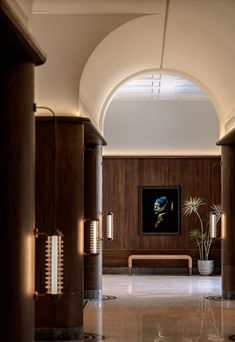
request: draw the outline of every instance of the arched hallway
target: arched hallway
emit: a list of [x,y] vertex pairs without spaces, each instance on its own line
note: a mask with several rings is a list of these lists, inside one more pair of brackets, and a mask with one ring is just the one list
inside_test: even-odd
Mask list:
[[[235,2],[230,0],[37,0],[0,0],[0,40],[2,52],[0,58],[1,150],[2,159],[0,175],[3,204],[0,209],[0,224],[3,234],[1,241],[3,266],[3,309],[4,314],[2,340],[9,342],[31,342],[35,340],[82,341],[85,332],[104,335],[109,342],[165,342],[227,341],[229,334],[234,334],[235,262],[235,145],[234,28]],[[128,256],[134,254],[147,254],[188,256],[193,259],[193,268],[197,265],[198,249],[188,238],[191,229],[197,229],[199,222],[181,214],[182,203],[190,196],[201,196],[206,202],[203,214],[208,214],[211,203],[222,203],[222,230],[211,251],[217,269],[222,269],[222,277],[181,276],[181,260],[161,261],[160,266],[167,266],[169,273],[175,268],[179,276],[102,276],[102,269],[114,267],[116,272],[127,265]],[[128,125],[120,121],[127,119],[129,111],[121,105],[109,106],[119,86],[133,77],[146,73],[159,73],[159,85],[164,73],[192,81],[208,95],[213,106],[194,103],[192,114],[186,102],[184,114],[180,103],[175,104],[175,113],[169,111],[167,103],[160,105],[160,116],[155,106],[139,101],[131,108]],[[152,221],[144,227],[140,209],[141,190],[145,188],[177,189],[176,202],[162,194],[150,200],[149,211]],[[176,220],[168,226],[169,230],[156,233],[156,211],[165,208],[175,213],[177,208]],[[113,241],[105,234],[105,219],[112,208],[116,230]],[[106,132],[104,122],[107,109],[111,109],[110,118],[118,118],[118,126],[113,121]],[[54,115],[50,117],[42,111],[35,120],[36,107],[50,107]],[[209,301],[205,296],[223,294],[224,302]],[[108,154],[103,158],[102,148],[106,143],[105,136],[109,129]],[[117,295],[117,300],[96,301],[103,295]],[[123,146],[115,151],[113,143],[114,132]],[[164,206],[157,209],[158,199],[164,199]],[[34,36],[46,51],[47,57],[35,41]],[[37,69],[34,83],[34,66],[45,64]],[[45,247],[44,240],[51,241],[50,249]],[[62,235],[64,242],[64,254],[60,243]],[[84,299],[90,300],[84,311]],[[40,241],[34,238],[40,234],[44,237]],[[162,123],[156,132],[156,121]],[[220,137],[221,152],[216,143]],[[135,128],[137,133],[133,140]]]

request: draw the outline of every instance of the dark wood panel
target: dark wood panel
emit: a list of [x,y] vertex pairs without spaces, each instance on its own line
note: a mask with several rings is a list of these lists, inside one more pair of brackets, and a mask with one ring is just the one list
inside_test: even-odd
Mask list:
[[34,312],[33,294],[34,290],[34,240],[33,231],[35,223],[34,200],[34,138],[33,97],[34,69],[33,63],[13,63],[0,63],[0,153],[1,157],[0,184],[2,203],[0,207],[1,249],[2,266],[1,270],[3,278],[1,287],[2,291],[1,306],[4,314],[1,332],[1,340],[8,341],[31,342],[33,338]]
[[234,246],[235,240],[235,177],[234,179],[235,171],[235,145],[226,145],[222,147],[222,193],[223,215],[222,250],[222,257],[223,263],[222,267],[223,271],[222,286],[223,293],[226,297],[234,299],[235,297],[235,250]]
[[[153,250],[158,249],[162,250],[195,249],[194,243],[188,237],[189,231],[198,226],[198,218],[193,215],[189,217],[181,215],[181,234],[177,235],[138,235],[138,186],[180,186],[181,192],[181,208],[184,200],[192,196],[197,196],[202,198],[206,204],[201,209],[202,216],[207,215],[211,203],[221,203],[221,194],[220,157],[189,157],[185,158],[175,157],[152,158],[105,157],[103,162],[104,166],[103,181],[103,204],[104,212],[108,211],[109,207],[110,188],[111,186],[111,204],[115,219],[115,239],[111,242],[104,241],[104,249],[107,250]],[[216,240],[213,246],[215,249],[220,248],[220,242]],[[104,254],[104,262],[107,267],[106,254]]]
[[[114,249],[116,250],[105,249],[103,255],[103,267],[127,267],[128,256],[134,254],[157,254],[161,255],[168,254],[172,255],[176,254],[183,255],[183,254],[191,256],[193,260],[193,266],[196,267],[197,265],[198,253],[197,249],[155,249],[151,250],[137,249],[130,249],[126,250],[122,249]],[[181,267],[184,265],[184,261],[178,260],[139,260],[132,262],[141,267],[151,267],[155,266],[162,267]],[[211,249],[211,257],[215,263],[215,268],[219,268],[221,265],[221,248],[217,249]]]
[[93,298],[99,298],[102,294],[102,242],[100,239],[100,253],[97,255],[89,255],[90,249],[90,220],[99,220],[99,224],[102,224],[102,145],[89,145],[85,147],[84,174],[84,214],[87,221],[84,223],[84,252],[86,253],[84,259],[84,295],[86,299]]
[[[84,165],[84,127],[81,122],[71,123],[69,119],[66,121],[57,121],[56,125],[56,150],[54,150],[55,146],[54,135],[54,120],[45,121],[38,118],[36,120],[36,225],[40,232],[50,233],[54,226],[54,218],[56,215],[56,228],[62,231],[64,235],[64,287],[62,296],[54,302],[41,297],[36,302],[36,327],[39,328],[47,327],[64,329],[73,327],[82,330],[83,320],[83,233],[84,203],[83,193]],[[44,266],[44,254],[43,241],[38,241],[37,248],[36,268],[37,272],[36,277],[36,285],[38,291],[44,293],[45,289],[44,285],[45,281]],[[45,315],[44,310],[49,310],[50,314]],[[56,162],[56,181],[55,178],[55,160]],[[74,305],[71,305],[71,301],[74,301]],[[50,310],[46,307],[50,305]]]
[[[101,134],[89,118],[85,117],[71,116],[57,116],[55,121],[62,123],[62,122],[67,123],[78,125],[79,124],[84,124],[84,143],[86,146],[91,145],[106,145],[106,142]],[[37,118],[38,122],[49,122],[54,120],[52,115],[46,116],[42,115],[38,115]]]

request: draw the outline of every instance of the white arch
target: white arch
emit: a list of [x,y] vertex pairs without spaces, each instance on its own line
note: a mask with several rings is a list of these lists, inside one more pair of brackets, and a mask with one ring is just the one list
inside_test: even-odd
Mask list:
[[[211,10],[211,0],[206,0],[202,2],[179,0],[172,0],[170,4],[162,71],[160,67],[161,60],[164,20],[164,12],[154,15],[143,16],[125,23],[113,31],[98,45],[89,58],[83,71],[80,83],[80,107],[82,112],[91,116],[101,130],[105,111],[116,89],[125,81],[140,73],[156,70],[182,76],[192,81],[204,89],[210,98],[220,118],[221,128],[221,134],[223,133],[224,125],[235,113],[235,73],[234,69],[235,45],[232,37],[235,35],[234,19],[231,13],[235,12],[235,2],[230,1],[224,2],[222,7],[221,1],[215,1],[213,7],[213,14]],[[220,17],[220,25],[217,24]],[[209,18],[207,13],[211,13]]]
[[178,76],[191,81],[191,82],[195,84],[203,90],[208,96],[211,102],[214,107],[219,119],[220,125],[221,126],[223,125],[223,121],[221,120],[221,116],[219,115],[220,111],[220,109],[217,101],[214,97],[213,95],[207,87],[194,77],[185,73],[179,72],[174,70],[156,69],[149,69],[151,70],[146,70],[140,71],[134,74],[129,76],[124,79],[111,90],[106,99],[102,107],[99,119],[99,128],[103,133],[105,115],[110,103],[118,90],[123,84],[127,82],[133,78],[140,76],[138,75],[151,74],[165,74]]
[[79,93],[80,99],[80,112],[83,108],[85,112],[81,114],[88,114],[92,115],[93,120],[98,124],[102,108],[111,90],[115,88],[122,80],[142,70],[146,70],[159,67],[161,58],[162,33],[163,25],[163,18],[158,15],[147,15],[130,21],[122,25],[110,33],[96,48],[91,55],[86,64],[83,71],[80,82],[80,89]]

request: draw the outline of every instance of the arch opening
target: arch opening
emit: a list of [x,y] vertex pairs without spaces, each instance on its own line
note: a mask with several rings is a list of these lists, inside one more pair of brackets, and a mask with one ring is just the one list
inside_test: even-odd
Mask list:
[[221,123],[218,114],[210,97],[203,86],[177,73],[162,72],[150,71],[152,72],[138,74],[138,76],[126,79],[113,90],[106,102],[106,109],[103,113],[102,122],[102,126],[104,129],[104,135],[108,142],[108,145],[104,151],[106,155],[216,155],[220,154],[220,150],[215,143],[219,139]]

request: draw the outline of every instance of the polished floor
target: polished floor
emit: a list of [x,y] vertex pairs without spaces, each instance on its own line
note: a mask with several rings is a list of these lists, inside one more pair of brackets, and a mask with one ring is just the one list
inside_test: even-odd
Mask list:
[[235,301],[207,299],[208,296],[219,296],[221,292],[221,278],[218,276],[202,277],[204,276],[187,276],[137,275],[132,276],[122,275],[105,275],[103,278],[103,294],[117,297],[117,299],[106,300],[101,302],[94,301],[89,303],[85,309],[84,326],[84,330],[87,332],[105,336],[105,342],[198,342],[211,341],[216,342],[229,341],[229,335],[235,335]]

